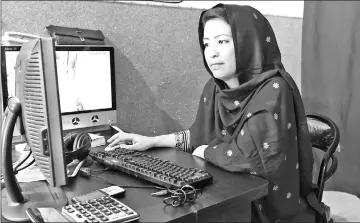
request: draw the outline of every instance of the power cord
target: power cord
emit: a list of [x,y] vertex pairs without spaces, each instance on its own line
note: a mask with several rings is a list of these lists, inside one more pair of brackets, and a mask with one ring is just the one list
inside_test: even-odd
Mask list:
[[[20,171],[32,165],[35,161],[35,159],[34,159],[29,163],[25,166],[19,169],[18,168],[31,156],[32,152],[31,150],[30,150],[26,157],[18,163],[17,163],[15,167],[13,167],[14,169],[14,173],[15,175]],[[1,181],[3,178],[3,174],[1,174]]]
[[119,186],[125,188],[153,188],[162,190],[165,188],[154,186],[138,186],[122,185],[118,185],[108,181],[107,180],[103,178],[92,174],[92,172],[99,172],[108,170],[109,168],[102,169],[98,170],[90,170],[92,169],[87,167],[83,167],[79,169],[80,176],[87,178],[88,178],[92,177],[97,178],[104,181],[109,184],[112,185]]
[[26,168],[27,168],[32,165],[35,161],[35,159],[32,160],[32,161],[25,166],[19,169],[16,169],[14,172],[14,174],[16,174],[20,171]]
[[105,171],[109,169],[109,168],[102,169],[98,170],[91,170],[90,168],[86,167],[82,167],[79,171],[80,175],[84,177],[88,178],[92,177],[100,179],[111,185],[114,185],[119,186],[125,188],[154,188],[159,190],[159,191],[152,193],[151,194],[151,195],[156,197],[163,196],[170,194],[171,195],[165,198],[164,198],[163,202],[167,205],[172,205],[173,207],[177,207],[185,203],[192,203],[203,194],[201,189],[195,189],[193,186],[189,185],[185,185],[180,188],[176,189],[173,189],[155,186],[137,186],[121,185],[117,185],[108,181],[107,180],[100,177],[92,174],[92,172],[96,172]]
[[32,153],[32,150],[30,150],[26,157],[21,161],[14,167],[15,170],[20,166],[29,158]]

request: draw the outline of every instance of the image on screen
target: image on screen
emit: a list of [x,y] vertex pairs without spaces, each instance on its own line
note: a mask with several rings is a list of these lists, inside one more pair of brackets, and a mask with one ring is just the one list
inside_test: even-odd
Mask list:
[[110,57],[110,51],[56,51],[56,60],[58,75],[61,112],[64,114],[82,111],[92,111],[112,108],[111,74]]
[[8,93],[8,97],[15,96],[15,70],[14,68],[16,64],[16,59],[19,52],[17,51],[7,51],[5,55],[6,59],[6,76]]

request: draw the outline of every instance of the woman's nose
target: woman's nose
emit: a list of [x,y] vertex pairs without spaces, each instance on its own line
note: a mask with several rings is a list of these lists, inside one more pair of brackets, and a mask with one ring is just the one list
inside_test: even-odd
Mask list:
[[211,58],[215,58],[219,56],[219,51],[215,48],[217,47],[211,47],[209,50],[209,55]]

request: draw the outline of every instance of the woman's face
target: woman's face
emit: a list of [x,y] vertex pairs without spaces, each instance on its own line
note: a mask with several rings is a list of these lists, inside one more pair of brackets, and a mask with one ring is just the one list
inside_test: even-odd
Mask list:
[[235,78],[236,66],[235,50],[234,46],[231,29],[230,25],[220,18],[210,19],[210,20],[206,22],[204,29],[204,33],[203,42],[205,47],[204,52],[205,58],[208,66],[212,72],[213,76],[218,79],[222,80],[226,82],[230,79]]

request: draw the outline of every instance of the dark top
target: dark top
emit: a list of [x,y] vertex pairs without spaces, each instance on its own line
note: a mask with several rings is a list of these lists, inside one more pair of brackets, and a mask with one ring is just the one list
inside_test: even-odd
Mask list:
[[[252,174],[267,179],[269,182],[268,197],[254,202],[256,208],[255,212],[260,222],[275,222],[278,220],[284,220],[289,221],[294,218],[301,221],[314,222],[314,211],[309,208],[306,196],[301,195],[300,190],[300,179],[297,131],[298,125],[295,118],[294,104],[292,90],[282,76],[275,76],[265,82],[257,95],[253,100],[252,106],[249,106],[244,122],[241,126],[235,125],[225,128],[221,131],[223,136],[222,140],[210,140],[205,151],[205,159],[222,168],[232,172],[243,172]],[[216,89],[213,79],[210,79],[206,85],[202,94],[199,107],[203,108],[207,106]],[[267,105],[266,111],[256,112],[257,101]],[[231,136],[238,128],[240,132],[233,137]],[[190,136],[196,135],[190,128]]]

